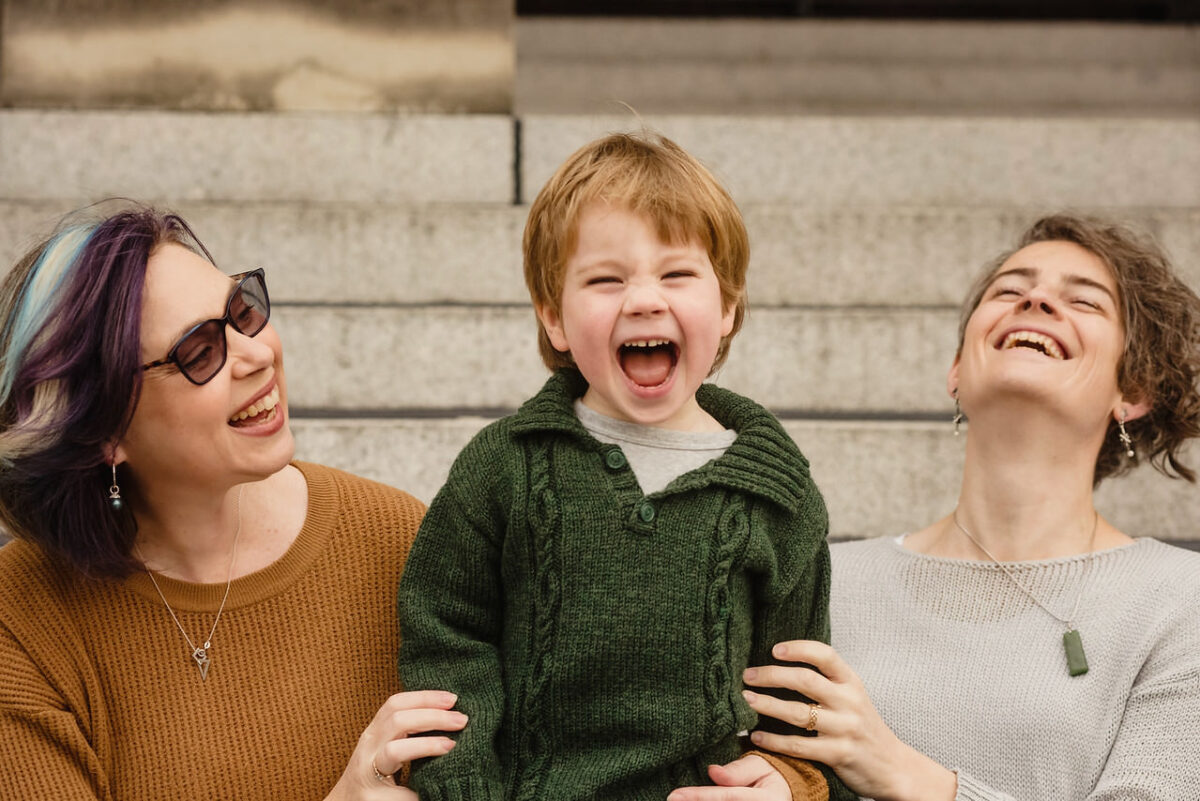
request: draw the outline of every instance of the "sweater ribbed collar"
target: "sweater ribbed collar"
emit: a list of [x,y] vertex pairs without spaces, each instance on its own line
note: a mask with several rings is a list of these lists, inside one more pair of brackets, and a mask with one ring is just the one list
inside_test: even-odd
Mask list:
[[[737,438],[723,455],[709,464],[676,479],[664,492],[692,491],[714,484],[766,499],[794,513],[806,494],[817,491],[810,477],[807,460],[774,416],[759,404],[735,393],[710,384],[704,384],[696,391],[698,404],[722,425],[737,432]],[[512,419],[512,432],[518,436],[546,432],[559,432],[577,438],[582,446],[599,452],[611,448],[591,436],[574,413],[573,402],[587,392],[588,384],[577,369],[560,369],[554,373],[539,392],[523,404]]]

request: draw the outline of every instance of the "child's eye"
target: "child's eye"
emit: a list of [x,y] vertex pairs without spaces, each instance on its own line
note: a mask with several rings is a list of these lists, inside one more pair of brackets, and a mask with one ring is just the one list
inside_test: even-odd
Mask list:
[[696,273],[690,270],[674,270],[664,274],[665,279],[694,277]]
[[617,283],[620,281],[614,276],[594,276],[586,280],[586,285],[590,286],[595,285],[611,283]]
[[998,287],[993,290],[992,295],[994,297],[1011,297],[1018,296],[1022,293],[1019,289],[1012,287]]
[[1100,310],[1102,306],[1098,303],[1084,298],[1077,298],[1072,302],[1078,305],[1095,310]]

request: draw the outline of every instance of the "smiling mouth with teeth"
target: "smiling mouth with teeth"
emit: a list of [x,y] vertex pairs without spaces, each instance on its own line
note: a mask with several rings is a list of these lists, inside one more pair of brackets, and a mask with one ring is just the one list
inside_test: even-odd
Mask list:
[[233,427],[248,426],[263,422],[273,417],[279,401],[279,391],[277,385],[268,394],[249,406],[229,418],[228,424]]
[[638,386],[649,388],[658,386],[666,382],[670,377],[678,360],[679,349],[677,345],[666,339],[629,340],[618,348],[618,360],[625,375]]
[[1063,350],[1053,338],[1043,334],[1031,331],[1015,331],[1007,335],[999,347],[1000,350],[1007,350],[1015,348],[1026,348],[1034,350],[1056,360],[1063,360],[1067,358]]

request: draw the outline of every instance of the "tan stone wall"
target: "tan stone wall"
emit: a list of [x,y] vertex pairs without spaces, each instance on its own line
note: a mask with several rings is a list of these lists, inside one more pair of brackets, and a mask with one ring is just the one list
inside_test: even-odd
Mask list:
[[507,112],[511,107],[514,61],[511,2],[507,0],[385,0],[363,3],[311,0],[267,4],[246,0],[207,3],[201,8],[186,0],[7,0],[0,35],[0,104],[11,107],[66,108],[154,108],[207,110]]

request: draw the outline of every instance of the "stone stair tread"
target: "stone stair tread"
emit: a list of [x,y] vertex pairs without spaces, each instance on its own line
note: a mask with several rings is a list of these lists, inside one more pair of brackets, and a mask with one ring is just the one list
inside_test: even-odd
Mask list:
[[[953,508],[959,489],[964,439],[953,437],[949,423],[785,420],[783,425],[811,461],[813,474],[830,509],[831,535],[836,538],[903,534],[941,518]],[[351,419],[293,419],[298,458],[327,463],[404,489],[427,502],[436,494],[460,448],[491,418],[469,417],[422,420],[407,419],[367,420]],[[1097,493],[1098,508],[1109,521],[1131,535],[1188,541],[1195,538],[1195,521],[1200,519],[1200,494],[1187,482],[1169,480],[1144,465],[1125,477],[1103,483]],[[1193,465],[1200,456],[1200,447],[1189,451]]]
[[[518,304],[529,303],[521,268],[521,236],[528,207],[496,204],[351,204],[304,202],[168,201],[163,204],[184,214],[221,265],[231,272],[248,265],[267,268],[273,299],[278,303],[329,304]],[[957,306],[975,273],[1037,215],[1055,209],[1005,206],[966,208],[943,206],[843,207],[741,203],[751,237],[750,310],[776,306],[868,305],[885,306]],[[1200,209],[1158,208],[1094,208],[1094,212],[1133,220],[1155,232],[1191,284],[1200,290]],[[0,264],[7,270],[39,232],[47,232],[61,214],[87,201],[0,201]]]
[[1200,207],[1200,118],[1062,118],[897,116],[893,117],[809,116],[748,117],[691,115],[631,117],[608,116],[524,115],[521,130],[521,184],[523,197],[530,198],[567,156],[585,142],[607,132],[648,127],[672,138],[707,164],[739,203],[777,203],[819,206],[859,206],[926,205],[971,207],[1039,204],[1048,207],[1098,205]]
[[402,115],[311,113],[281,114],[167,112],[135,110],[89,112],[5,110],[0,115],[0,198],[35,199],[122,196],[141,198],[257,200],[307,200],[318,197],[324,202],[510,202],[513,197],[513,123],[507,115]]
[[[290,403],[301,408],[339,409],[514,408],[544,382],[547,373],[537,353],[534,315],[529,307],[438,307],[280,308],[272,317],[284,343]],[[888,309],[861,308],[759,309],[750,313],[717,380],[771,407],[826,412],[893,410],[906,413],[926,413],[950,408],[944,380],[955,351],[956,312],[951,309]]]

